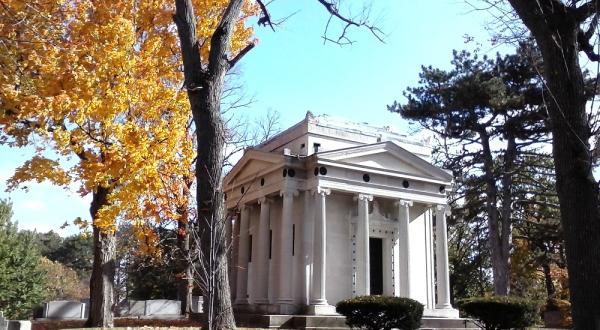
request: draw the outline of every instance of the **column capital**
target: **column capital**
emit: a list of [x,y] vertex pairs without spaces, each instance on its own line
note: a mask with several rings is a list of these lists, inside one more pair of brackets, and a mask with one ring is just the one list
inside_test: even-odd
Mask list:
[[359,193],[355,198],[356,200],[363,201],[373,201],[373,195]]
[[331,190],[326,188],[318,187],[316,189],[312,190],[312,194],[314,195],[318,194],[324,196],[330,195],[331,194]]
[[265,196],[264,196],[258,199],[258,201],[259,204],[269,204],[273,202],[272,198],[269,198]]
[[445,214],[446,216],[450,216],[451,212],[451,209],[449,205],[447,204],[438,204],[434,206],[434,209],[436,213],[436,215],[439,214]]
[[280,191],[280,196],[283,197],[296,197],[299,195],[299,191],[296,189],[285,189]]
[[403,200],[401,199],[395,202],[395,206],[402,207],[412,207],[413,205],[414,204],[412,200]]

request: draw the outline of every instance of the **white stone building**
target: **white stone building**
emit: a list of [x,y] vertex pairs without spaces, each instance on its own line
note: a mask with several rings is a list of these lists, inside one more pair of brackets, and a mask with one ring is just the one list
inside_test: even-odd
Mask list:
[[235,214],[232,284],[235,308],[239,310],[273,314],[332,314],[337,301],[359,295],[379,294],[414,298],[425,305],[425,316],[458,317],[458,312],[450,304],[447,246],[446,217],[448,210],[445,192],[451,188],[452,176],[429,162],[431,149],[427,146],[384,128],[333,120],[327,116],[315,117],[308,112],[305,119],[264,143],[247,150],[225,179],[226,205],[231,214]]

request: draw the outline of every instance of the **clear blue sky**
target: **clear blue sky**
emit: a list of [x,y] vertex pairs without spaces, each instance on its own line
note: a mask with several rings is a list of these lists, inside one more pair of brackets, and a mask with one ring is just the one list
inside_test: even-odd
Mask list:
[[[324,44],[321,38],[328,16],[322,7],[315,0],[276,0],[270,8],[275,20],[296,13],[274,31],[260,26],[256,31],[259,43],[239,64],[247,94],[254,97],[255,101],[249,108],[241,110],[246,118],[257,118],[265,115],[270,108],[281,113],[281,127],[285,128],[302,119],[308,109],[317,115],[325,114],[381,126],[388,125],[404,131],[408,125],[397,115],[386,112],[386,105],[402,98],[402,91],[416,84],[421,65],[449,68],[453,49],[474,49],[475,43],[465,44],[464,34],[472,35],[480,44],[483,53],[493,54],[498,50],[489,45],[489,36],[483,25],[492,19],[484,11],[475,11],[462,0],[402,0],[372,1],[371,17],[386,34],[385,43],[381,43],[364,30],[350,29],[349,36],[356,43],[342,47],[332,44]],[[24,149],[12,150],[0,146],[0,198],[10,198],[13,202],[15,218],[22,229],[35,229],[43,232],[52,229],[64,235],[77,232],[73,226],[65,230],[58,229],[66,221],[70,222],[77,217],[89,219],[89,197],[81,198],[74,193],[46,184],[28,184],[28,191],[5,192],[5,180],[12,175],[14,169],[30,157],[33,150]],[[359,12],[366,0],[346,0],[345,4],[352,4],[354,12]],[[335,36],[337,24],[330,32]]]

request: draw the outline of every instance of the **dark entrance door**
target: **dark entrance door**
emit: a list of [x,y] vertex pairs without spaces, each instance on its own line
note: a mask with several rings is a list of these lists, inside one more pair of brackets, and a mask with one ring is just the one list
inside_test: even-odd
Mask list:
[[383,240],[380,238],[369,238],[370,268],[370,295],[379,295],[383,294],[383,249]]

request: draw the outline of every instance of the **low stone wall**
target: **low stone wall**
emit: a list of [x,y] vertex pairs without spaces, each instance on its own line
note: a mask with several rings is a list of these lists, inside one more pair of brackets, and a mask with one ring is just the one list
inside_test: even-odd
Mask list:
[[9,321],[8,320],[4,318],[3,312],[0,311],[0,330],[6,330],[8,329],[8,325]]
[[83,319],[87,318],[87,312],[86,303],[78,301],[65,301],[51,301],[44,304],[43,318],[52,319]]
[[18,320],[14,321],[9,321],[7,330],[31,330],[32,326],[32,325],[31,321],[27,320]]
[[155,299],[157,300],[147,300],[139,301],[133,300],[129,302],[129,310],[124,313],[124,316],[146,317],[161,318],[166,318],[179,317],[181,314],[181,302],[177,300]]
[[203,311],[203,297],[201,296],[192,296],[192,304],[191,309],[193,313],[202,313]]

